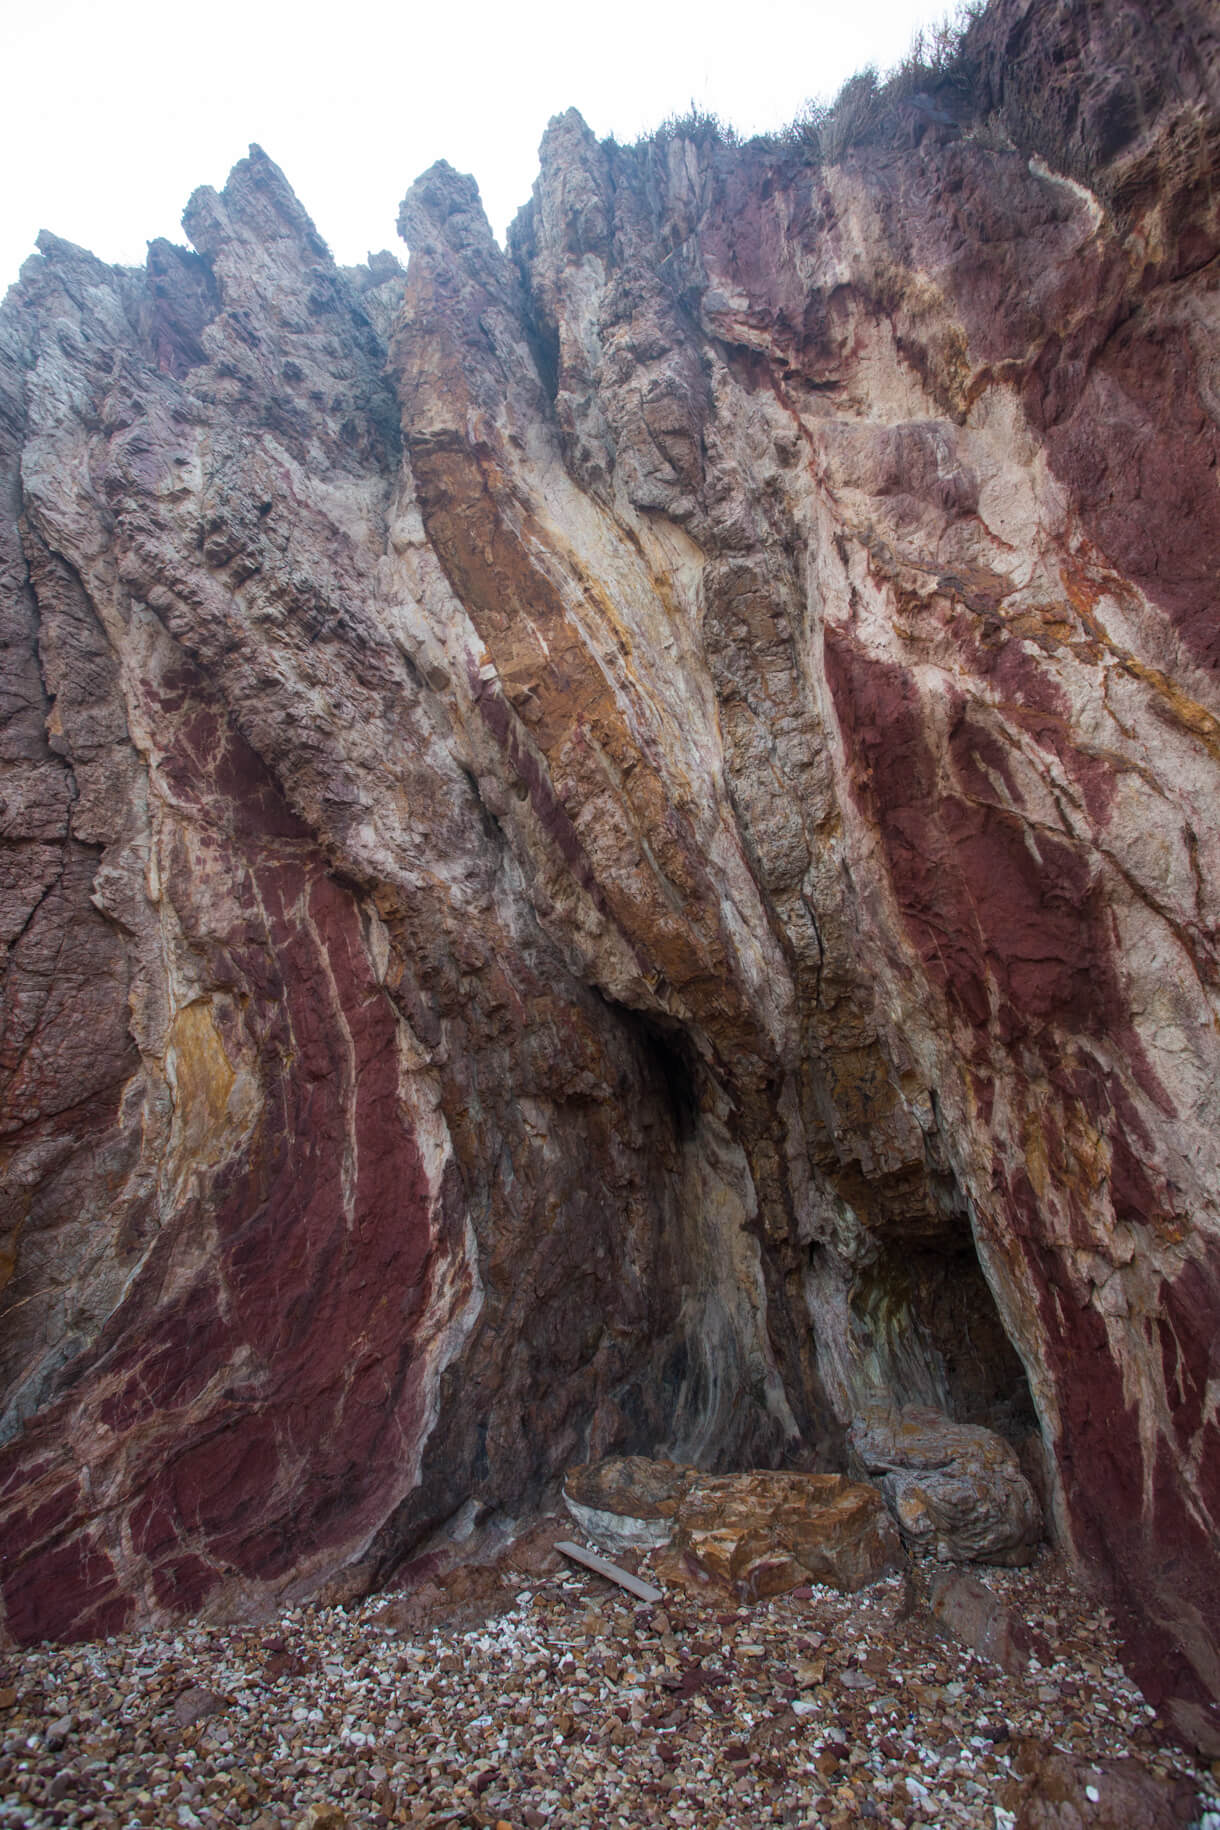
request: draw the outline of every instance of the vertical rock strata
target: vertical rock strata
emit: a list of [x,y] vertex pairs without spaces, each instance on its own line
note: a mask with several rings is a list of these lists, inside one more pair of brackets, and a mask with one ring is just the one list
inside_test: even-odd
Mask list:
[[705,1465],[841,1465],[843,1428],[881,1394],[1019,1430],[1030,1397],[1048,1454],[1056,1528],[1120,1607],[1138,1676],[1188,1737],[1219,1749],[1218,1580],[1220,686],[1219,682],[1220,65],[1208,8],[997,2],[967,42],[973,87],[958,129],[898,102],[890,131],[826,164],[794,146],[664,134],[633,149],[598,143],[574,114],[551,123],[534,197],[500,251],[469,180],[434,166],[402,207],[411,260],[340,272],[278,171],[257,149],[184,217],[194,252],[153,243],[145,272],[114,269],[48,236],[0,313],[4,1009],[0,1371],[0,1595],[13,1639],[97,1634],[194,1608],[221,1618],[278,1598],[362,1592],[471,1500],[519,1512],[572,1460],[659,1450]]

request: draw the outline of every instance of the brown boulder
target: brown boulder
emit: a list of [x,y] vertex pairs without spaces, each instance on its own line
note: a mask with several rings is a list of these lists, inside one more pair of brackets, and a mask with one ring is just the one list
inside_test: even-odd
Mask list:
[[[671,1580],[698,1587],[710,1579],[752,1601],[816,1581],[849,1593],[875,1580],[902,1559],[899,1539],[876,1489],[838,1475],[761,1471],[715,1475],[630,1457],[573,1471],[564,1490],[574,1515],[608,1549],[639,1541],[631,1535],[638,1521],[664,1530],[669,1547],[662,1573]],[[622,1511],[573,1503],[573,1490],[583,1498],[610,1500]]]
[[740,1475],[701,1476],[688,1491],[679,1508],[676,1531],[699,1563],[751,1600],[813,1581],[852,1593],[900,1564],[900,1545],[876,1488],[839,1475],[754,1472]]

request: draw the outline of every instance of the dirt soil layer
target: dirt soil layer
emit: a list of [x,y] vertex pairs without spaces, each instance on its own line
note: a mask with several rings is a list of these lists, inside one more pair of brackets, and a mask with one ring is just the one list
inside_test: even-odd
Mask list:
[[43,1826],[257,1826],[259,1830],[454,1824],[512,1830],[525,1826],[757,1825],[1022,1826],[1061,1821],[1039,1807],[1036,1775],[1057,1748],[1078,1776],[1088,1822],[1130,1825],[1106,1810],[1107,1787],[1143,1788],[1139,1824],[1192,1823],[1220,1830],[1219,1770],[1191,1765],[1120,1670],[1109,1617],[1082,1595],[1049,1551],[1029,1570],[987,1572],[989,1583],[1032,1632],[1039,1656],[1016,1678],[942,1638],[912,1583],[896,1575],[852,1597],[817,1586],[746,1609],[711,1596],[668,1596],[661,1607],[641,1607],[597,1577],[572,1571],[507,1586],[478,1625],[405,1634],[385,1596],[350,1608],[303,1608],[256,1627],[123,1635],[83,1647],[40,1646],[12,1655],[0,1678],[0,1824]]

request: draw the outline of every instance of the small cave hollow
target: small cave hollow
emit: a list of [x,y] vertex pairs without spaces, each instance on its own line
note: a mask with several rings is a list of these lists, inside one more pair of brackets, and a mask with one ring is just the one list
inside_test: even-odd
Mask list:
[[645,1069],[645,1077],[656,1089],[679,1142],[688,1142],[696,1131],[700,1106],[699,1082],[702,1070],[694,1043],[678,1022],[653,1012],[645,1012],[622,1005],[599,993],[602,1000],[628,1031],[640,1052]]
[[852,1335],[865,1381],[901,1405],[921,1403],[941,1410],[958,1422],[982,1425],[999,1433],[1021,1452],[1038,1433],[1038,1422],[1023,1364],[1009,1338],[977,1255],[968,1225],[963,1223],[939,1237],[914,1240],[887,1239],[872,1262],[855,1273],[849,1296]]

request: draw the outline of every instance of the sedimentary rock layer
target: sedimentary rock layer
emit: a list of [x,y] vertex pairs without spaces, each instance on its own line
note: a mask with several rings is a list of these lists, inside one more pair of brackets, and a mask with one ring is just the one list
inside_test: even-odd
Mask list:
[[361,1592],[468,1502],[520,1511],[571,1461],[612,1451],[664,1452],[705,1465],[841,1465],[842,1431],[862,1403],[884,1395],[1019,1429],[1027,1382],[1047,1456],[1055,1528],[1118,1603],[1141,1680],[1187,1733],[1218,1747],[1217,1049],[1220,697],[1216,679],[1219,97],[1215,24],[1204,5],[1095,7],[1001,0],[973,29],[945,98],[894,99],[882,129],[834,152],[674,130],[631,149],[598,143],[575,114],[551,123],[533,200],[500,250],[469,179],[435,166],[403,204],[410,259],[341,272],[275,166],[257,149],[184,217],[193,252],[153,243],[145,272],[113,269],[48,236],[0,315],[0,614],[4,618],[5,1257],[0,1590],[14,1637],[97,1633],[185,1608],[240,1611],[269,1596]]

